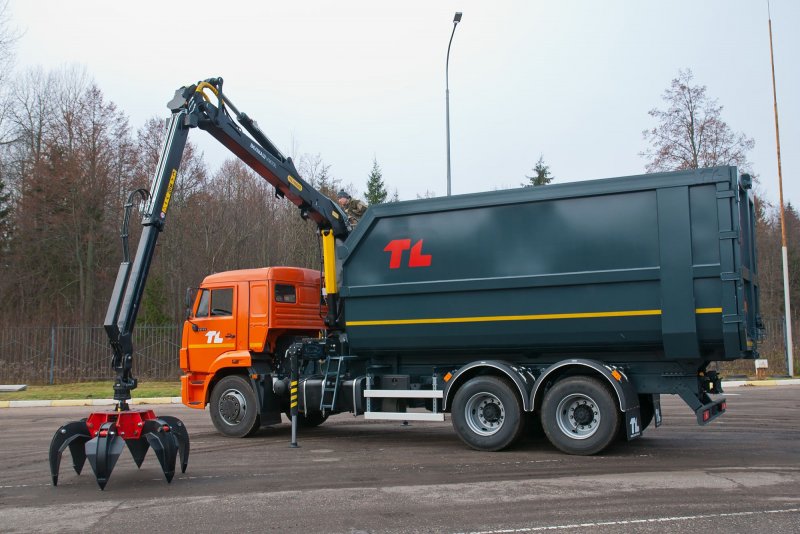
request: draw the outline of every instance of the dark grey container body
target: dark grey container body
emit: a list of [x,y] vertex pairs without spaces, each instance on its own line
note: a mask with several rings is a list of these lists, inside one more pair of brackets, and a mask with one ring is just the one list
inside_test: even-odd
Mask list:
[[566,354],[620,361],[717,360],[754,357],[758,309],[752,200],[748,197],[747,178],[741,180],[734,166],[699,170],[608,179],[371,206],[361,224],[336,251],[343,268],[339,291],[345,302],[345,322],[352,355],[409,355],[415,364],[464,360],[471,355],[513,356],[516,361],[552,361]]

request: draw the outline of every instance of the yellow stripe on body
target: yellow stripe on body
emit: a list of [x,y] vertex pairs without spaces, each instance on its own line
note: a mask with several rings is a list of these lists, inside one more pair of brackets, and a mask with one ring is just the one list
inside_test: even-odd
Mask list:
[[197,344],[189,345],[189,349],[212,348],[234,348],[236,344]]
[[297,407],[298,403],[297,402],[293,402],[292,404],[291,402],[290,408],[293,408]]
[[[489,322],[520,321],[601,318],[651,316],[662,316],[662,310],[637,310],[552,314],[493,316],[461,317],[408,319],[361,321],[347,321],[345,326],[378,326],[401,325],[436,324],[468,323]],[[722,308],[696,308],[695,313],[702,314],[722,313]]]

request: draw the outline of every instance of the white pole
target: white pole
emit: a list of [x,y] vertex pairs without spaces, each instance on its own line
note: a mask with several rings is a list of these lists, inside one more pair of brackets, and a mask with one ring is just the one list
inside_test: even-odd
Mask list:
[[794,374],[794,367],[792,333],[792,327],[790,309],[789,279],[788,264],[788,250],[785,244],[782,248],[783,268],[784,300],[786,315],[786,345],[787,367],[788,373],[791,378]]

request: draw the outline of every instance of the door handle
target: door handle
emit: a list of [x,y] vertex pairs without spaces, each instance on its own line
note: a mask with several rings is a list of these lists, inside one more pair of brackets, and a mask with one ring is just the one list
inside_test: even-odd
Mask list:
[[229,338],[232,339],[236,337],[235,334],[234,334],[229,333],[225,335],[225,338]]

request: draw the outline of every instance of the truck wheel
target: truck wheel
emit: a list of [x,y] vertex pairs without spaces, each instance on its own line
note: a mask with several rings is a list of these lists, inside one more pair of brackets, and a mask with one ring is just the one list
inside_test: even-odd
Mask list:
[[506,380],[491,376],[480,376],[470,380],[459,389],[454,397],[451,412],[453,426],[459,436],[466,444],[475,449],[485,451],[495,451],[503,449],[512,444],[519,436],[523,427],[521,399]]
[[258,430],[260,421],[258,405],[255,393],[247,380],[241,376],[233,375],[221,379],[214,387],[211,394],[210,413],[213,424],[220,433],[232,437],[246,437]]
[[590,455],[598,453],[610,445],[618,434],[621,423],[621,418],[613,395],[605,385],[594,378],[582,376],[576,376],[559,380],[545,394],[542,405],[541,418],[543,428],[550,442],[556,447],[567,454],[582,455]]

